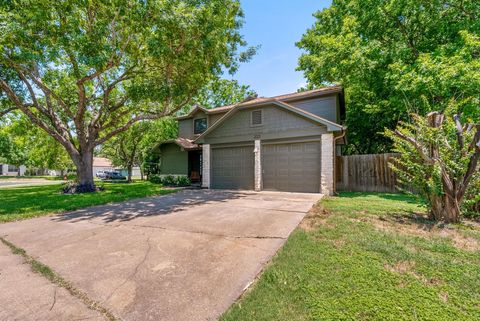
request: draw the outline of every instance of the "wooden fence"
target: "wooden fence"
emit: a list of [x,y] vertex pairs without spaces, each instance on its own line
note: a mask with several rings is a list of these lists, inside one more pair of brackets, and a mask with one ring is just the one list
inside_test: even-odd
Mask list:
[[388,164],[391,159],[399,156],[399,154],[393,153],[388,153],[384,154],[359,155],[345,156],[336,156],[336,190],[341,191],[381,192],[395,192],[399,191],[395,187],[397,180],[396,175],[391,169]]

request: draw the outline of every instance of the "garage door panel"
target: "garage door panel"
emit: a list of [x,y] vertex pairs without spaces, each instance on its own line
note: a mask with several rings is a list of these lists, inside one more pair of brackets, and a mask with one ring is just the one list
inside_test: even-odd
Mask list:
[[239,147],[217,148],[212,148],[212,188],[229,189],[254,189],[254,155],[252,146],[247,147]]
[[264,145],[262,150],[263,186],[265,190],[273,190],[299,192],[314,192],[318,193],[320,189],[320,142],[305,142],[303,143],[292,143],[286,144]]

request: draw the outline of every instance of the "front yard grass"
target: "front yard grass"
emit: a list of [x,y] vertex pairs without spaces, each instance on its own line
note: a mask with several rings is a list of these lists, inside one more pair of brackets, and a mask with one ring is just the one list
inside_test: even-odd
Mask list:
[[175,190],[162,188],[162,186],[145,181],[137,181],[129,184],[121,183],[101,183],[98,185],[106,187],[103,192],[68,195],[60,193],[61,185],[55,185],[32,186],[26,187],[4,188],[0,189],[0,222],[7,222],[17,220],[30,218],[43,215],[68,211],[90,206],[122,201],[129,199],[172,193]]
[[325,199],[311,211],[251,289],[222,317],[222,321],[233,320],[480,320],[480,228],[475,222],[461,225],[439,226],[425,219],[425,209],[420,201],[412,197],[400,194],[362,193],[344,193],[339,196]]

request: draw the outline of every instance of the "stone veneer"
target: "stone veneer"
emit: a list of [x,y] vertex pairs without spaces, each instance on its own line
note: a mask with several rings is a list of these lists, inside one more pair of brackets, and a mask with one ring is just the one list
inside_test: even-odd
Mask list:
[[202,158],[203,162],[202,179],[202,187],[206,188],[210,188],[211,186],[210,177],[211,169],[210,171],[211,158],[211,154],[210,156],[211,149],[210,144],[203,144],[202,147]]
[[320,184],[321,188],[321,193],[325,195],[332,195],[334,191],[334,137],[332,133],[321,134],[321,180]]

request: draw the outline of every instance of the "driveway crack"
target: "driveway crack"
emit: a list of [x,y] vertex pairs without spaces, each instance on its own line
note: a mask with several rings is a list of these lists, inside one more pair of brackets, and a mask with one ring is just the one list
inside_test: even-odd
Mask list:
[[219,237],[234,239],[275,239],[286,240],[287,238],[286,237],[278,236],[274,236],[252,235],[245,236],[237,235],[229,235],[217,233],[206,232],[204,231],[192,230],[176,229],[162,226],[158,226],[134,224],[130,226],[159,229],[170,231],[197,234],[212,236]]
[[149,236],[147,239],[147,249],[145,252],[144,256],[140,262],[136,265],[133,272],[127,277],[125,281],[124,281],[112,291],[104,301],[105,302],[109,301],[114,294],[129,281],[133,279],[136,275],[141,265],[143,265],[147,259],[151,251],[151,247],[150,238]]
[[49,310],[51,311],[55,305],[56,302],[57,288],[56,286],[54,289],[53,302]]

